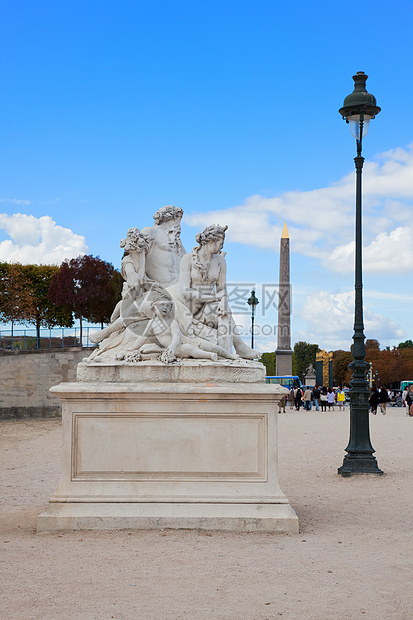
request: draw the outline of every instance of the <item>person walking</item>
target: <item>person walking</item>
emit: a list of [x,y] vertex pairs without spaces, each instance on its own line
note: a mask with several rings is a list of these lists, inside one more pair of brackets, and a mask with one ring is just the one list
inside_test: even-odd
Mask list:
[[371,408],[371,411],[375,416],[377,412],[377,407],[379,403],[380,399],[380,394],[377,388],[373,388],[372,393],[369,399],[369,403]]
[[327,389],[324,385],[321,390],[320,397],[320,399],[321,411],[325,411],[326,413],[327,407]]
[[278,404],[278,413],[282,413],[281,412],[285,413],[286,411],[286,407],[287,397],[290,395],[284,394]]
[[406,397],[406,404],[408,408],[408,415],[413,418],[413,411],[412,407],[413,403],[413,384],[409,386]]
[[317,386],[316,386],[313,389],[312,394],[312,398],[317,412],[318,411],[319,411],[320,390]]
[[300,408],[302,403],[302,392],[300,388],[301,387],[297,387],[294,393],[294,403],[297,411],[299,411]]
[[331,387],[329,387],[327,393],[327,403],[330,411],[332,406],[332,408],[334,412],[335,396],[335,395]]
[[387,402],[389,401],[389,398],[387,389],[383,386],[380,388],[379,399],[380,409],[382,414],[385,415],[386,413]]
[[295,389],[291,388],[288,397],[288,401],[290,406],[290,410],[293,410],[294,406],[294,390]]
[[310,391],[309,387],[306,387],[303,398],[304,400],[304,406],[307,411],[310,411],[311,409],[311,389]]
[[411,386],[409,386],[405,388],[402,393],[402,406],[403,404],[406,408],[406,415],[409,415],[409,406],[406,399],[409,391],[409,387]]
[[337,392],[337,403],[339,407],[339,410],[342,410],[345,406],[345,393],[344,391],[340,386]]

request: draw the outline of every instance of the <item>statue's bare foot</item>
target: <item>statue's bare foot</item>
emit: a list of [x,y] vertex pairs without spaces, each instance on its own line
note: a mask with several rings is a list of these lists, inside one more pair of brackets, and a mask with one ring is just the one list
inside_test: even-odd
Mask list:
[[210,352],[212,353],[205,353],[205,356],[212,360],[213,361],[218,361],[218,354],[216,353]]

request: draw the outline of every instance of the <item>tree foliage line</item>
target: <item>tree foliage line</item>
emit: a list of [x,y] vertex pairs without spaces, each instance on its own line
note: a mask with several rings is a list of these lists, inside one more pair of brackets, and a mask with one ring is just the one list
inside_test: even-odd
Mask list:
[[[366,361],[372,365],[373,384],[377,381],[380,385],[397,387],[402,380],[406,380],[413,379],[413,342],[410,340],[400,343],[397,347],[381,349],[378,341],[374,339],[367,339],[365,343],[366,349]],[[348,384],[351,378],[351,372],[348,366],[352,360],[352,355],[351,351],[338,350],[333,352],[333,373],[336,384]]]
[[[366,350],[366,361],[372,364],[373,382],[377,380],[381,385],[396,386],[403,380],[413,379],[413,341],[410,339],[400,343],[397,347],[381,349],[378,340],[368,338],[365,342]],[[293,374],[298,375],[303,382],[306,371],[311,362],[316,368],[316,353],[320,350],[318,345],[300,341],[295,344],[292,359]],[[349,365],[353,360],[352,351],[337,350],[333,352],[333,381],[335,385],[348,385],[352,375]],[[276,352],[262,354],[261,361],[266,367],[267,375],[276,375]]]
[[38,340],[41,328],[72,327],[75,318],[79,320],[81,328],[83,319],[93,323],[108,323],[114,307],[121,297],[123,279],[120,273],[109,263],[91,255],[87,255],[64,261],[60,266],[44,265],[24,265],[17,263],[0,262],[0,322],[11,323],[13,331],[15,324],[35,325]]

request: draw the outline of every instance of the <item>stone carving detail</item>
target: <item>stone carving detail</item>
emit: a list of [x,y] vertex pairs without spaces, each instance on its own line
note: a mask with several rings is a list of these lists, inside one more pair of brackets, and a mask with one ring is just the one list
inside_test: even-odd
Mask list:
[[289,238],[282,238],[280,246],[280,274],[279,287],[278,336],[278,350],[291,350],[290,341],[290,284],[289,261]]
[[156,359],[168,365],[179,364],[182,359],[189,358],[209,361],[214,364],[219,360],[256,359],[260,355],[244,343],[237,332],[229,305],[226,284],[226,267],[225,254],[222,250],[227,227],[212,225],[196,235],[197,245],[187,255],[180,239],[182,210],[173,206],[165,206],[154,214],[155,225],[144,229],[130,228],[120,245],[125,251],[122,261],[121,272],[124,279],[122,298],[113,311],[110,324],[89,338],[100,346],[86,359],[86,363],[107,362],[120,362],[126,364],[134,364]]
[[289,267],[289,240],[287,239],[281,243],[280,260],[280,284],[289,285],[290,280]]

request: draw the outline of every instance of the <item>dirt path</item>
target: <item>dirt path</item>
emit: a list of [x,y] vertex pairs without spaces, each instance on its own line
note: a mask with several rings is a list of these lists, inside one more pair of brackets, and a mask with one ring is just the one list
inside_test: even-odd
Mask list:
[[300,518],[301,533],[296,536],[251,533],[184,531],[89,531],[37,535],[35,531],[36,515],[42,512],[57,484],[60,464],[61,433],[59,420],[8,421],[0,423],[1,510],[0,517],[0,619],[143,620],[271,620],[279,618],[306,620],[335,620],[359,618],[379,620],[411,620],[413,616],[412,576],[413,572],[413,548],[411,528],[413,501],[413,419],[405,415],[404,409],[390,408],[387,416],[371,416],[371,434],[380,467],[385,471],[385,476],[343,479],[336,474],[348,438],[349,412],[320,413],[290,412],[280,415],[280,484]]

